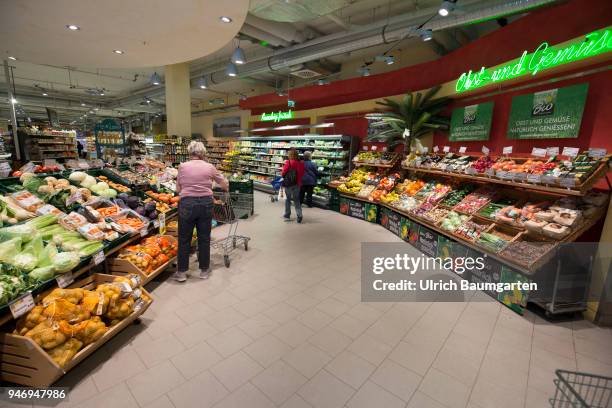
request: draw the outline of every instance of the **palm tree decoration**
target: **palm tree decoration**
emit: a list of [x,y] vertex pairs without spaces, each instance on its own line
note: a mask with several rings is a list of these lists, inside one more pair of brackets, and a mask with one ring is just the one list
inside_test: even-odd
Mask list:
[[400,103],[387,99],[375,103],[391,109],[366,115],[367,118],[378,119],[370,126],[383,129],[378,133],[367,137],[368,142],[385,142],[390,152],[397,146],[403,144],[405,157],[412,149],[417,148],[412,144],[420,146],[419,139],[434,130],[449,130],[449,117],[439,116],[451,99],[447,97],[432,99],[439,90],[441,86],[436,86],[427,91],[424,95],[420,93],[406,95]]

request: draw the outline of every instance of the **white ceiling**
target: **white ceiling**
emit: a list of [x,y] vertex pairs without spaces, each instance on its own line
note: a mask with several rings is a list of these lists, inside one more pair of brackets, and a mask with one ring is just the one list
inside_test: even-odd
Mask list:
[[[248,11],[249,0],[172,0],[20,0],[16,1],[2,0],[0,4],[0,49],[3,54],[15,56],[20,60],[41,64],[101,68],[126,68],[160,66],[189,61],[211,53],[228,43],[236,34],[242,25]],[[219,16],[228,16],[234,20],[228,25],[220,21]],[[82,28],[76,32],[66,29],[67,24],[74,24]],[[116,55],[112,50],[123,50],[123,55]]]

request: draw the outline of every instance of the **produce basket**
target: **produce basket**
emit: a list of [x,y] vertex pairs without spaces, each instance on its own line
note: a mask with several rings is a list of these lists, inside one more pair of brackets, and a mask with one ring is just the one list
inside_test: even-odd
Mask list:
[[115,257],[108,260],[108,266],[110,274],[121,276],[132,274],[136,274],[140,276],[142,280],[142,284],[145,285],[155,278],[176,260],[176,257],[172,258],[166,263],[160,266],[148,274],[143,271],[130,261],[125,259],[120,259]]
[[[7,333],[0,334],[0,377],[3,381],[7,381],[18,384],[35,387],[47,387],[51,385],[130,324],[148,308],[152,302],[152,298],[144,288],[139,288],[146,297],[132,313],[115,325],[110,327],[104,335],[94,342],[84,347],[62,368],[35,342],[31,338],[19,335]],[[69,286],[75,288],[94,289],[98,284],[113,281],[116,277],[111,275],[95,274]]]
[[[170,265],[176,258],[177,241],[175,237],[168,235],[158,235],[147,238],[137,245],[125,248],[117,257],[108,260],[108,267],[112,274],[119,275],[124,275],[132,273],[138,274],[141,278],[144,284],[149,282]],[[159,261],[163,259],[165,261],[159,265],[154,265],[155,261]]]

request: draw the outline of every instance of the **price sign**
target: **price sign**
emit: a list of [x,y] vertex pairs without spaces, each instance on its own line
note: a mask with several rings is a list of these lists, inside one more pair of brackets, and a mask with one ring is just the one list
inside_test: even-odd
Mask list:
[[443,152],[446,153],[450,152],[450,147],[448,146],[444,146],[443,148]]
[[541,183],[546,184],[555,184],[557,179],[556,177],[552,176],[541,175]]
[[541,148],[535,148],[535,146],[532,150],[532,156],[541,157],[545,157],[547,154],[547,149]]
[[433,152],[436,153],[439,151],[439,147],[437,145],[433,147]]
[[99,265],[101,263],[105,260],[105,255],[103,251],[100,251],[94,255],[93,258],[93,262],[95,265]]
[[58,287],[62,288],[66,288],[74,282],[74,278],[71,272],[70,271],[65,273],[64,273],[56,277],[56,281],[58,285]]
[[548,157],[549,156],[554,156],[559,154],[559,147],[549,147],[546,149]]
[[159,233],[163,235],[166,231],[166,220],[165,213],[160,213],[159,216]]
[[579,152],[579,148],[571,147],[564,147],[563,150],[562,154],[565,156],[571,157],[575,157],[577,156]]
[[482,153],[488,156],[490,152],[490,149],[488,147],[484,146],[482,146],[482,150],[481,148]]
[[512,154],[513,148],[513,146],[505,146],[507,147],[503,147],[503,154],[506,155]]
[[513,176],[513,180],[516,181],[525,181],[527,176],[527,173],[522,173],[522,172],[520,173],[514,173]]
[[588,153],[589,157],[597,159],[604,157],[607,153],[607,150],[603,148],[590,148],[588,151]]
[[153,224],[154,228],[158,228],[159,226],[159,219],[155,219],[153,222]]
[[368,151],[368,146],[363,146],[363,150],[366,151]]
[[576,183],[575,178],[571,177],[564,177],[560,179],[560,186],[568,188],[575,187]]
[[463,153],[461,154],[465,153],[467,148],[465,146],[461,146],[459,149],[459,153]]
[[143,227],[140,231],[140,235],[141,237],[145,237],[148,233],[148,226]]
[[512,180],[514,180],[517,174],[518,173],[512,172],[509,172],[505,173],[505,179]]
[[537,174],[528,174],[527,177],[527,182],[532,183],[539,184],[541,181],[541,175]]
[[496,173],[496,176],[501,179],[505,179],[507,176],[507,172],[502,170],[498,170]]
[[8,304],[12,315],[16,319],[20,317],[31,310],[35,307],[35,302],[31,293],[32,292],[27,292]]
[[377,151],[377,146],[372,146],[371,149],[373,151]]

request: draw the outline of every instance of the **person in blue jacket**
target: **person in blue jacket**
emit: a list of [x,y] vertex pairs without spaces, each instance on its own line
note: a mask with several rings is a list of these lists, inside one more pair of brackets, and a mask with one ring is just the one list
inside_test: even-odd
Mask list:
[[304,174],[302,178],[302,183],[300,191],[300,201],[303,205],[306,197],[306,204],[309,208],[313,206],[312,200],[314,186],[317,184],[317,178],[319,177],[319,173],[315,164],[311,160],[312,151],[305,151],[303,156],[304,160]]

